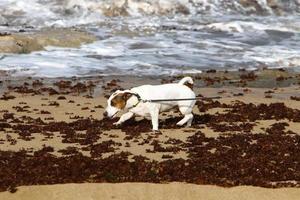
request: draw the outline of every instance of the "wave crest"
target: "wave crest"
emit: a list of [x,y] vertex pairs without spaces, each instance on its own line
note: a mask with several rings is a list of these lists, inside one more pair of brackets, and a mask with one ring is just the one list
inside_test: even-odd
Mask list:
[[33,0],[29,2],[26,0],[10,0],[0,1],[0,24],[8,23],[14,25],[26,24],[35,25],[42,25],[65,24],[69,25],[84,24],[95,22],[107,17],[128,16],[165,16],[188,15],[210,15],[233,14],[239,14],[246,15],[250,14],[257,15],[288,15],[300,12],[300,0],[234,0],[230,1],[226,0],[112,0]]

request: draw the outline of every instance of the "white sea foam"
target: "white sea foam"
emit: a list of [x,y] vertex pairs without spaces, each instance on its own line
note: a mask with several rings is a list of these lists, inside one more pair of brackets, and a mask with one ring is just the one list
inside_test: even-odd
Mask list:
[[257,31],[274,30],[286,32],[299,32],[296,30],[296,26],[294,26],[291,28],[285,27],[285,25],[283,24],[264,24],[260,22],[256,21],[257,22],[239,21],[230,21],[232,22],[227,22],[213,23],[206,26],[209,28],[215,30],[229,32],[233,33],[236,32],[240,33]]
[[165,15],[169,16],[180,15],[194,15],[208,13],[218,15],[226,13],[233,13],[248,14],[252,12],[259,15],[264,14],[290,13],[299,12],[299,6],[300,4],[298,0],[289,0],[288,2],[283,0],[272,1],[260,0],[250,0],[246,3],[242,4],[237,0],[230,1],[226,0],[143,0],[83,0],[0,0],[0,22],[5,21],[10,24],[27,24],[37,26],[47,26],[51,25],[62,26],[72,26],[80,24],[85,24],[97,22],[104,20],[103,17],[122,16],[136,16],[153,15],[160,16]]
[[0,55],[0,70],[8,70],[14,75],[46,76],[50,77],[65,76],[81,76],[93,74],[118,74],[155,75],[181,73],[198,73],[209,68],[236,69],[241,67],[251,69],[256,68],[264,64],[270,67],[300,67],[299,59],[300,51],[300,31],[299,0],[292,0],[288,1],[280,0],[269,1],[263,0],[244,0],[247,4],[237,0],[113,0],[0,0],[0,32],[17,31],[22,28],[28,31],[39,28],[56,26],[61,27],[69,27],[73,26],[88,31],[97,36],[99,40],[91,44],[85,44],[78,48],[66,48],[48,47],[43,51],[18,55],[12,54]]

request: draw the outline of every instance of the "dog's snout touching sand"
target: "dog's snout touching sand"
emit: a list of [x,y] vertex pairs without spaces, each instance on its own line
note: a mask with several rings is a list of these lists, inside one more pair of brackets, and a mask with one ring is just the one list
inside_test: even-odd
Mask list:
[[105,110],[103,113],[103,117],[106,118],[108,117],[108,114]]

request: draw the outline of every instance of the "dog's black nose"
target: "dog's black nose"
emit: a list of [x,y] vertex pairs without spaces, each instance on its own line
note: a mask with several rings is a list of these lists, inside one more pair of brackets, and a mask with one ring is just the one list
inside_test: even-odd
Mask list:
[[108,113],[106,111],[103,113],[103,117],[106,117],[104,118],[108,117]]

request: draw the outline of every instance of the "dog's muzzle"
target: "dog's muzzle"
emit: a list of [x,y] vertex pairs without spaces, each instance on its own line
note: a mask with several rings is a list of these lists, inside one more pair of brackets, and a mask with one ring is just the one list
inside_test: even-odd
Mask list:
[[120,110],[116,108],[112,107],[107,107],[103,114],[103,117],[106,118],[111,118],[111,119],[115,117]]
[[108,114],[106,110],[103,114],[104,119],[105,118],[108,118]]
[[115,117],[118,112],[118,111],[113,114],[109,116],[108,112],[105,111],[103,114],[103,117],[106,118],[111,118],[111,119]]

